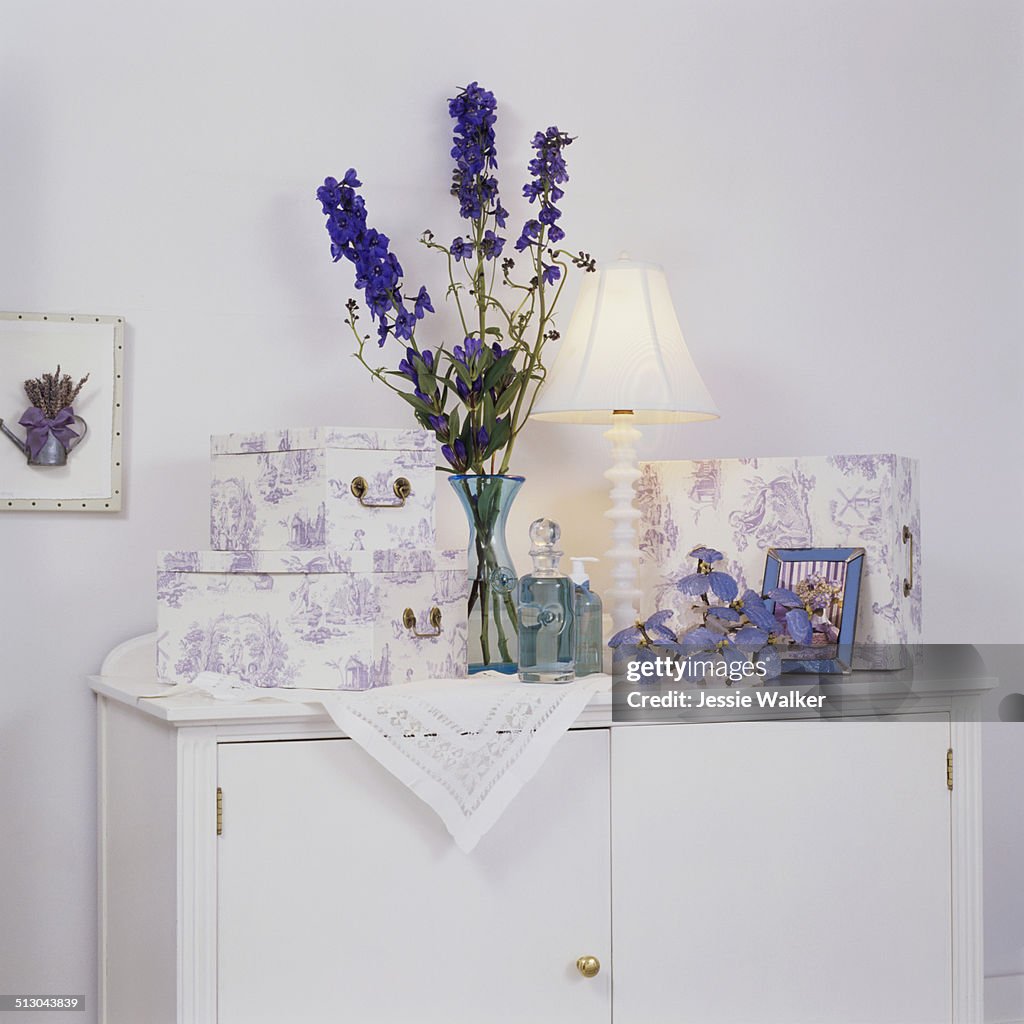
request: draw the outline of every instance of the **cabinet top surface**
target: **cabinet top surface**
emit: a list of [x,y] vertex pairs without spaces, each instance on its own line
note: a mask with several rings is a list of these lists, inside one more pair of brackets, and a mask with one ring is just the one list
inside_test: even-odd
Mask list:
[[[190,691],[157,681],[154,669],[156,634],[149,634],[123,643],[108,655],[99,674],[88,678],[95,693],[176,727],[297,727],[299,731],[337,729],[324,708],[317,702],[317,690],[290,691],[286,701],[269,691],[259,699],[240,702],[217,699],[199,690]],[[972,671],[947,670],[924,677],[905,672],[858,672],[819,686],[790,677],[779,686],[768,685],[760,689],[791,693],[800,691],[828,693],[830,702],[839,698],[857,714],[857,701],[865,701],[859,714],[896,714],[950,711],[956,699],[978,697],[997,683],[974,666]],[[703,710],[673,715],[672,720],[691,723],[784,718],[820,717],[819,712],[767,711],[759,709],[756,704],[749,712]],[[577,728],[632,724],[613,722],[611,676],[601,676],[600,685],[576,721]],[[912,709],[905,704],[911,677],[915,701]],[[751,691],[731,689],[713,692],[734,694]],[[302,702],[302,693],[308,694],[309,703]]]

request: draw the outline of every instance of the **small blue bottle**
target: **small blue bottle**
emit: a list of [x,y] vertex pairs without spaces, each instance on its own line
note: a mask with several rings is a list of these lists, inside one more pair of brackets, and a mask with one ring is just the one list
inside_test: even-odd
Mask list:
[[574,626],[575,588],[573,582],[558,570],[562,552],[556,547],[561,533],[558,524],[548,519],[538,519],[531,524],[530,537],[533,544],[530,554],[534,562],[533,571],[520,578],[518,594],[519,624],[519,679],[525,682],[557,683],[574,680]]
[[600,597],[592,590],[585,563],[598,561],[592,556],[570,556],[572,567],[571,579],[574,585],[575,599],[575,643],[574,664],[576,677],[603,672],[603,647],[602,624],[603,609]]

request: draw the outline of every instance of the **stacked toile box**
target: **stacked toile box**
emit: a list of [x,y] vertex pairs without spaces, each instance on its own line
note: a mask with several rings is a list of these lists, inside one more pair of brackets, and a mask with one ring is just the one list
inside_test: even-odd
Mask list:
[[466,674],[468,580],[465,553],[406,549],[344,552],[168,552],[160,557],[158,575],[159,677],[170,682],[191,682],[200,672],[210,671],[232,676],[251,686],[362,689],[429,678],[453,678]]
[[158,676],[168,682],[191,682],[203,671],[218,672],[257,687],[362,689],[424,679],[463,676],[467,670],[467,580],[465,552],[434,551],[434,438],[427,431],[306,428],[212,438],[211,551],[178,551],[161,554],[158,565]]
[[212,437],[211,546],[216,550],[351,550],[405,547],[433,548],[435,541],[435,439],[429,431],[318,427]]
[[638,506],[641,510],[640,545],[642,555],[641,578],[645,595],[658,608],[674,608],[677,622],[688,616],[693,600],[680,593],[674,585],[696,565],[687,553],[698,544],[718,548],[726,558],[720,566],[736,577],[742,591],[746,586],[761,591],[768,548],[863,547],[866,553],[858,610],[853,668],[896,668],[906,664],[906,646],[921,642],[921,571],[920,516],[917,460],[891,454],[844,456],[730,459],[646,462],[641,465],[642,475],[636,486]]

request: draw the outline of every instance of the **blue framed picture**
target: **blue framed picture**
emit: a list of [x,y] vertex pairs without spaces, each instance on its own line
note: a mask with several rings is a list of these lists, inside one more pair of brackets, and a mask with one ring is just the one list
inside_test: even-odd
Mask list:
[[[782,590],[796,596],[808,614],[812,628],[811,642],[780,648],[784,673],[840,674],[851,672],[860,586],[863,573],[865,549],[859,548],[770,548],[767,553],[762,595]],[[780,621],[780,632],[784,629],[787,611],[795,606],[792,599],[778,594],[780,601],[765,596],[766,607]]]

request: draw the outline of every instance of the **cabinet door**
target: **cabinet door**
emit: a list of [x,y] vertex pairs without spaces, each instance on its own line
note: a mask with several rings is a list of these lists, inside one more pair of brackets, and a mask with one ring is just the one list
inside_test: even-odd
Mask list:
[[951,1019],[951,887],[950,802],[944,773],[950,726],[943,720],[905,722],[787,722],[649,726],[615,730],[612,740],[614,1011],[616,1024],[773,1024],[934,1024]]
[[218,780],[223,792],[223,833],[218,842],[218,1024],[301,1024],[333,1020],[375,1024],[529,1021],[610,1022],[610,971],[585,980],[574,966],[579,955],[595,955],[606,965],[610,952],[608,730],[570,732],[473,852],[461,853],[433,812],[352,741],[339,739],[225,744],[219,750]]

